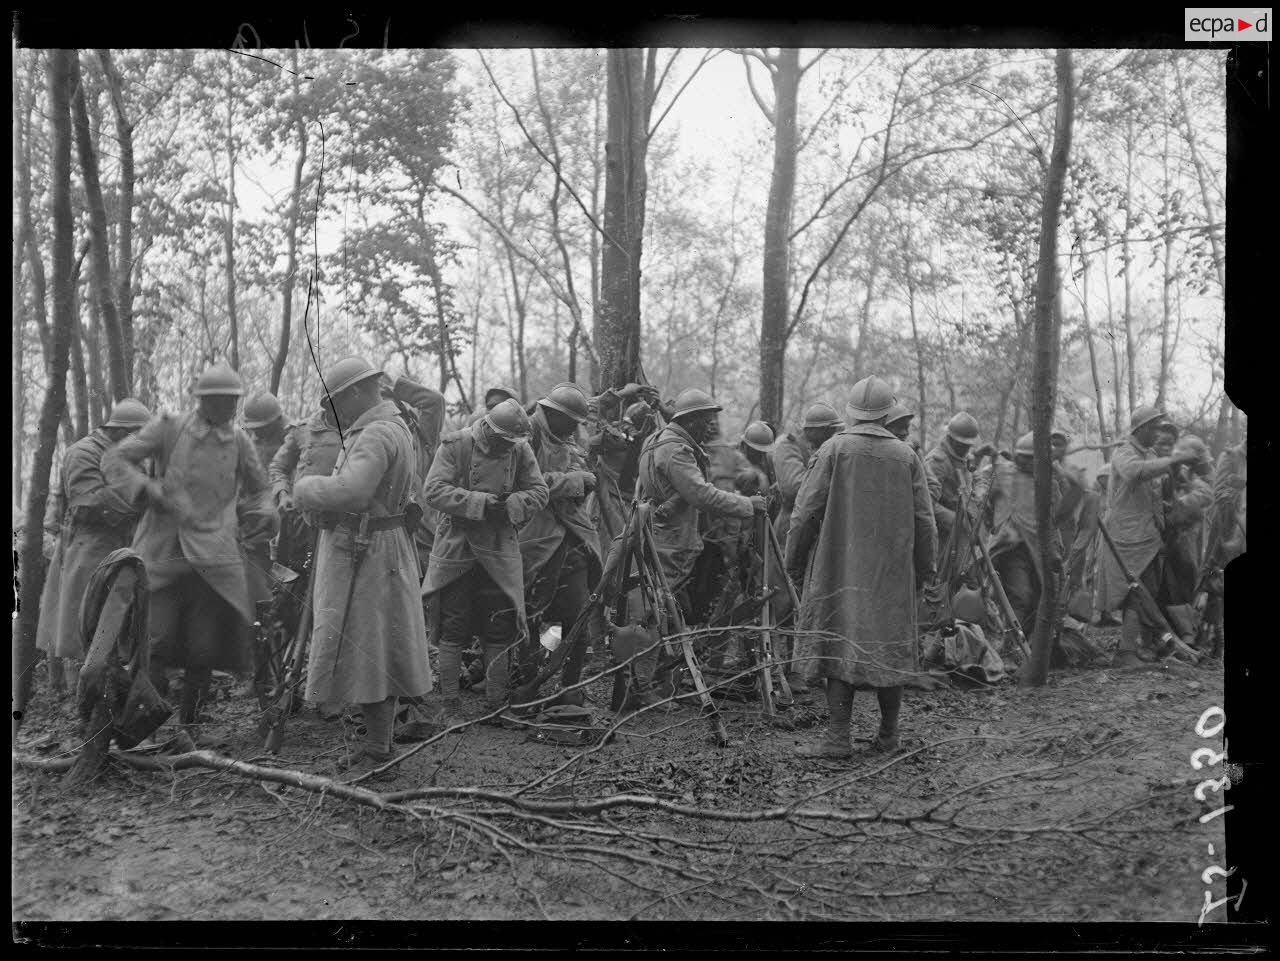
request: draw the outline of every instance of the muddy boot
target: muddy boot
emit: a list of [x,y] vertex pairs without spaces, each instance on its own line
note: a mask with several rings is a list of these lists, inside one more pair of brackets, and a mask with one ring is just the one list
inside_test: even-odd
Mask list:
[[485,687],[486,697],[486,714],[501,710],[503,712],[481,723],[493,726],[513,727],[513,718],[506,709],[509,694],[510,670],[508,646],[499,644],[484,646],[486,665]]
[[461,647],[454,644],[442,643],[439,649],[438,660],[440,695],[443,701],[457,703],[459,699],[462,652]]
[[1141,667],[1144,662],[1140,654],[1140,647],[1142,635],[1142,629],[1138,612],[1134,609],[1127,609],[1123,612],[1122,633],[1121,642],[1112,661],[1112,667],[1119,669],[1132,669]]
[[890,753],[898,751],[900,747],[898,721],[901,705],[903,688],[899,686],[876,689],[881,714],[881,721],[879,729],[871,744],[873,750]]
[[853,690],[851,685],[829,676],[826,680],[826,697],[830,713],[828,728],[825,737],[816,743],[801,745],[794,750],[796,755],[807,758],[848,758],[853,755],[850,737],[851,713]]

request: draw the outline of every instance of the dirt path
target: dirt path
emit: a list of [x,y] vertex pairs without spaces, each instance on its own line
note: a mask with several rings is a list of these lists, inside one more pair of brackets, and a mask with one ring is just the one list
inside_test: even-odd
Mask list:
[[[907,692],[902,757],[862,753],[849,762],[802,762],[789,752],[820,729],[781,730],[765,724],[755,703],[724,703],[735,748],[716,748],[692,710],[635,720],[632,730],[528,795],[543,801],[642,793],[707,811],[760,811],[790,804],[839,815],[736,822],[622,807],[598,817],[557,815],[561,827],[485,802],[439,802],[440,815],[414,820],[220,772],[191,770],[162,775],[113,768],[97,784],[72,794],[52,775],[16,770],[13,800],[14,920],[251,919],[993,919],[1196,921],[1203,901],[1202,871],[1224,851],[1222,819],[1197,823],[1217,803],[1196,801],[1190,752],[1222,741],[1199,738],[1193,728],[1204,709],[1222,703],[1221,668],[1155,672],[1061,671],[1041,690]],[[528,740],[523,732],[474,726],[418,753],[394,778],[364,785],[384,793],[428,784],[512,790],[582,752]],[[74,747],[69,702],[54,703],[42,690],[20,737],[19,752],[48,758]],[[271,763],[320,772],[344,734],[308,710],[289,724],[284,756]],[[259,752],[248,700],[218,701],[211,730],[230,741],[225,753],[249,760]],[[874,731],[874,697],[855,697],[855,734]],[[592,700],[607,705],[608,691],[602,681]],[[469,698],[466,710],[480,714],[479,698]]]

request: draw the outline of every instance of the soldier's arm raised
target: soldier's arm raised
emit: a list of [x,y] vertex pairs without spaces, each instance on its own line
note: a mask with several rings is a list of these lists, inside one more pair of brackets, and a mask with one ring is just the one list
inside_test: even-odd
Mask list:
[[375,422],[362,430],[352,443],[346,459],[336,473],[328,477],[312,476],[300,478],[294,486],[294,497],[297,508],[309,511],[342,511],[352,513],[363,513],[368,509],[379,484],[386,474],[396,447],[394,437],[390,432],[396,429],[393,425]]
[[730,491],[724,491],[705,480],[690,450],[682,444],[676,446],[667,463],[667,477],[683,499],[700,510],[713,514],[749,519],[754,516],[754,506],[749,498]]
[[165,416],[161,415],[153,418],[136,433],[126,437],[104,454],[101,463],[103,474],[109,484],[117,490],[126,501],[136,503],[145,491],[149,497],[159,497],[160,485],[148,477],[141,465],[146,458],[158,456],[162,452],[164,435]]
[[438,445],[444,421],[445,409],[445,398],[440,392],[412,380],[404,376],[398,376],[392,383],[391,392],[394,397],[413,408],[418,416],[417,432],[429,451],[434,451]]
[[1141,458],[1130,448],[1123,446],[1116,449],[1112,456],[1113,483],[1116,475],[1128,483],[1155,478],[1168,472],[1175,460],[1171,457],[1159,457],[1148,459]]
[[517,444],[512,456],[516,457],[516,470],[515,487],[506,502],[507,513],[512,523],[518,525],[522,524],[545,506],[549,499],[549,489],[531,448],[526,444]]
[[467,442],[464,438],[453,441],[447,440],[440,445],[423,484],[423,499],[427,505],[442,513],[472,520],[481,520],[484,516],[484,509],[488,495],[459,486],[457,482],[460,471],[458,456],[459,444]]

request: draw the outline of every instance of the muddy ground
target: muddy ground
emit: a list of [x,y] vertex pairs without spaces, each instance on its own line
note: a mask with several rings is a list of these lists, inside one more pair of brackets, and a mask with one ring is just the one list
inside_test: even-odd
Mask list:
[[[528,731],[473,726],[424,748],[387,778],[361,785],[383,793],[422,787],[477,786],[508,795],[562,765],[566,769],[519,795],[533,806],[625,794],[671,801],[677,811],[620,806],[598,815],[518,809],[491,799],[431,798],[413,813],[382,811],[217,770],[141,772],[113,763],[97,783],[69,791],[58,774],[16,769],[13,790],[13,916],[15,920],[276,919],[524,919],[1197,920],[1205,897],[1201,871],[1224,857],[1222,818],[1200,825],[1198,817],[1219,805],[1211,792],[1202,804],[1192,793],[1204,775],[1188,763],[1195,748],[1222,744],[1196,736],[1196,719],[1223,699],[1221,667],[1173,667],[1132,672],[1105,669],[1057,670],[1043,689],[908,691],[903,712],[903,751],[893,758],[863,748],[850,762],[795,759],[792,747],[822,731],[818,705],[793,708],[794,731],[767,723],[756,702],[722,702],[733,746],[719,749],[695,710],[638,716],[597,752],[529,740]],[[324,774],[347,730],[307,710],[290,721],[282,756],[264,759],[255,730],[256,703],[224,684],[208,730],[228,742],[222,753],[256,763]],[[19,737],[18,754],[48,759],[75,749],[71,704],[40,689]],[[870,738],[877,718],[873,696],[855,697],[855,735]],[[610,687],[602,679],[591,690],[592,703],[606,718]],[[469,717],[483,714],[481,696],[463,695]],[[730,821],[716,812],[755,812]],[[795,805],[784,819],[768,812]]]

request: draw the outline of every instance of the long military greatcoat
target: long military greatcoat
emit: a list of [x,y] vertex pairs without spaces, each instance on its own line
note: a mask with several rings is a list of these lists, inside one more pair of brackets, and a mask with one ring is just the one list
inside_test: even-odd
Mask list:
[[707,480],[709,465],[701,448],[683,428],[673,422],[649,439],[641,454],[637,489],[640,497],[656,505],[662,504],[676,495],[676,509],[664,520],[653,518],[652,529],[660,563],[672,590],[676,590],[690,574],[704,545],[700,529],[700,513],[725,514],[748,521],[755,515],[750,499],[730,491],[721,490]]
[[791,434],[784,434],[776,443],[771,455],[780,501],[780,508],[774,523],[779,544],[785,547],[790,527],[790,521],[796,498],[813,454],[804,439]]
[[103,455],[102,464],[107,481],[131,501],[137,500],[148,478],[139,465],[150,456],[154,475],[161,482],[169,498],[178,504],[178,514],[149,504],[138,525],[132,545],[145,561],[151,590],[160,590],[194,571],[249,624],[255,616],[246,581],[243,552],[239,542],[240,522],[273,525],[275,514],[269,503],[268,484],[246,430],[233,425],[213,426],[195,411],[182,415],[161,414]]
[[[420,596],[416,553],[411,534],[402,526],[369,533],[370,545],[356,568],[354,524],[345,523],[319,534],[315,567],[314,622],[307,674],[307,700],[322,703],[376,703],[393,696],[419,696],[432,690],[425,627]],[[403,514],[415,479],[416,455],[410,432],[392,403],[384,400],[361,415],[345,432],[346,449],[331,477],[307,476],[294,483],[295,503],[305,511],[369,514],[371,518]]]
[[[1045,574],[1041,561],[1036,509],[1034,473],[1019,470],[1013,462],[1001,460],[995,464],[995,472],[991,482],[995,485],[990,495],[992,516],[991,531],[988,537],[988,548],[993,559],[1024,544],[1032,561],[1035,573],[1041,587],[1045,582]],[[1051,488],[1052,518],[1056,520],[1064,513],[1062,489],[1055,476]],[[1055,526],[1051,530],[1053,549],[1061,559],[1065,555],[1059,527]]]
[[972,476],[968,470],[967,459],[956,455],[945,436],[923,457],[926,470],[933,480],[934,512],[940,546],[945,545],[947,538],[955,524],[955,514],[963,500],[968,500],[972,494]]
[[[1160,482],[1172,464],[1172,457],[1158,457],[1131,438],[1129,442],[1116,448],[1112,456],[1108,508],[1104,522],[1114,544],[1130,573],[1138,578],[1161,550],[1164,519]],[[1111,551],[1104,543],[1097,548],[1100,552],[1097,600],[1100,613],[1120,609],[1128,592],[1128,586],[1120,567]]]
[[[490,449],[479,421],[465,429],[444,435],[423,487],[424,503],[441,513],[422,593],[429,598],[479,564],[510,599],[517,612],[519,637],[525,635],[523,562],[516,527],[524,524],[548,503],[549,492],[529,443],[520,441],[500,453]],[[484,506],[489,494],[510,494],[506,502],[507,517],[498,522],[485,518]]]
[[533,434],[530,444],[548,491],[548,501],[520,530],[518,537],[523,560],[524,582],[527,587],[568,536],[585,545],[590,558],[589,584],[593,588],[599,577],[602,560],[596,531],[585,504],[585,491],[582,478],[572,476],[572,472],[586,471],[585,456],[572,438],[563,441],[552,433],[540,405],[531,418]]
[[49,566],[41,598],[37,647],[56,657],[83,658],[85,654],[80,626],[80,609],[92,572],[109,553],[130,544],[138,514],[134,506],[108,484],[102,472],[101,459],[113,444],[104,430],[100,428],[67,448],[63,461],[60,496],[66,511],[57,545]]
[[799,630],[828,632],[835,636],[802,638],[805,680],[833,677],[852,684],[880,687],[901,685],[918,667],[916,580],[932,576],[938,539],[925,474],[913,449],[876,424],[858,424],[831,438],[819,451],[798,493],[786,550],[788,570],[802,567],[806,556],[813,553],[802,596]]

